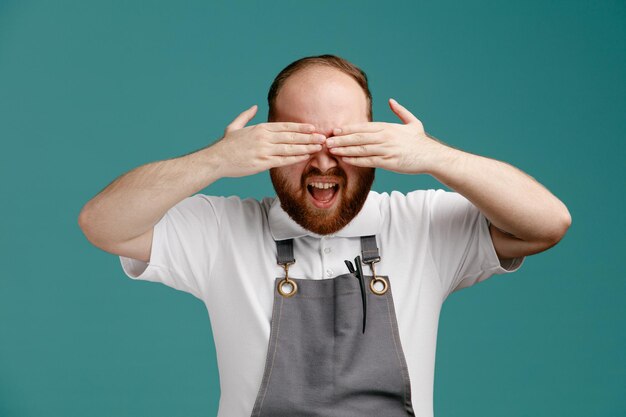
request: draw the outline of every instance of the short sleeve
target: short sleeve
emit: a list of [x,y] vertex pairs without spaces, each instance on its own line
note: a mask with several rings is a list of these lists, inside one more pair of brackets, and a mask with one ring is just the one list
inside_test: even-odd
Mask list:
[[525,257],[514,258],[501,262],[497,256],[489,230],[489,221],[476,206],[459,193],[439,189],[430,191],[428,201],[430,222],[429,227],[430,250],[439,273],[446,296],[455,291],[473,285],[486,279],[495,274],[503,274],[517,271],[523,263]]
[[200,299],[204,299],[212,264],[217,255],[219,234],[217,217],[209,196],[197,194],[183,200],[166,212],[154,227],[150,260],[148,263],[135,259],[119,256],[124,273],[132,279],[159,282],[178,290],[190,293]]

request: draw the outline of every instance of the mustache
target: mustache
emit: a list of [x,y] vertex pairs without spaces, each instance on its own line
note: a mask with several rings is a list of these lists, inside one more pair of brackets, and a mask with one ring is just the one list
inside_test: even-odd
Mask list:
[[346,183],[347,179],[347,175],[343,169],[337,166],[331,168],[327,171],[323,172],[316,167],[311,166],[301,175],[301,187],[304,188],[306,184],[306,180],[310,177],[317,176],[329,177],[333,177],[339,180],[339,184],[342,185]]

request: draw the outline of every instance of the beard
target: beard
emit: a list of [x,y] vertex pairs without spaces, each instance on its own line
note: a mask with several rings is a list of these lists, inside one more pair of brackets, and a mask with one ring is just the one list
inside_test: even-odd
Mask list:
[[[299,184],[289,180],[279,168],[270,168],[270,176],[282,208],[297,224],[314,233],[321,235],[333,234],[347,225],[361,210],[367,198],[375,177],[375,168],[358,168],[355,177],[349,181],[343,168],[336,166],[323,173],[317,168],[310,166],[301,176]],[[309,201],[310,197],[306,184],[306,179],[313,176],[331,177],[338,182],[337,200],[332,208],[324,209],[316,207]]]

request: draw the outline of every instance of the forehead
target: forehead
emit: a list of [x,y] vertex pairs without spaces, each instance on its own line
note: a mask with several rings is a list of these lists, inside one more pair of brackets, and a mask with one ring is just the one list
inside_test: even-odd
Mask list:
[[351,76],[333,68],[314,66],[300,71],[292,75],[285,81],[276,98],[276,109],[277,121],[285,121],[314,124],[320,132],[330,131],[335,127],[347,124],[367,122],[367,100],[365,92]]

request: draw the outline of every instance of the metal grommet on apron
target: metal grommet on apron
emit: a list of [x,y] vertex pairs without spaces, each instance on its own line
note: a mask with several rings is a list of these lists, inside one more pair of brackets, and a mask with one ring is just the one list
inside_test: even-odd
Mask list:
[[277,285],[277,290],[280,295],[284,297],[291,297],[296,294],[298,288],[297,283],[289,278],[288,271],[291,264],[295,263],[295,259],[293,255],[293,244],[289,244],[289,241],[277,241],[277,250],[279,263],[283,268],[285,272],[285,276]]
[[[372,278],[370,281],[369,285],[372,292],[377,295],[382,295],[386,293],[389,287],[388,283],[384,278],[376,276],[375,267],[374,268],[375,263],[379,262],[380,258],[375,239],[368,239],[368,237],[361,237],[362,249],[363,263],[369,264],[372,271]],[[379,284],[383,287],[378,287],[377,284]]]
[[[349,272],[330,279],[297,279],[288,276],[288,266],[294,263],[293,240],[277,241],[277,261],[285,270],[285,277],[276,277],[270,336],[263,375],[252,413],[253,417],[341,416],[346,417],[381,416],[389,417],[414,416],[408,371],[399,336],[389,277],[375,275],[374,264],[380,260],[374,236],[361,237],[363,263],[371,265],[372,275],[363,275],[360,257],[355,258],[356,268],[346,260]],[[293,291],[283,291],[284,284]]]

